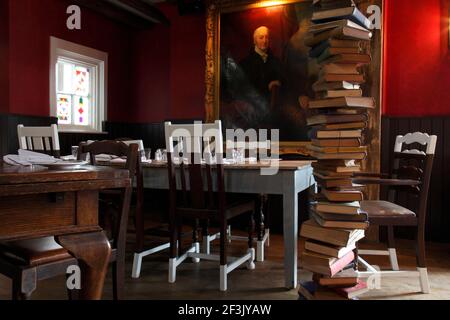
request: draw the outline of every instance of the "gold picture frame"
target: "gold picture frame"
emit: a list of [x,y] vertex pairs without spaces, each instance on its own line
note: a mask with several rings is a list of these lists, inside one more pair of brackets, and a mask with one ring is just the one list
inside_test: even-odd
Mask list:
[[[206,87],[205,105],[206,121],[209,122],[219,119],[220,111],[220,20],[221,14],[253,9],[270,7],[305,2],[311,2],[311,0],[288,0],[276,1],[220,0],[212,0],[207,3],[206,32],[207,30],[206,55],[206,75],[205,79]],[[307,147],[310,143],[309,141],[280,141],[279,145],[281,154],[292,154],[309,155]]]

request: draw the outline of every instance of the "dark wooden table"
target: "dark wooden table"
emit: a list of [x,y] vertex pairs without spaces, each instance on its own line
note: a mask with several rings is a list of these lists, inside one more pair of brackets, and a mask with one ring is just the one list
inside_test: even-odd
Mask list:
[[82,288],[80,294],[81,299],[96,300],[101,298],[103,287],[111,250],[108,240],[98,225],[98,192],[103,189],[130,187],[129,171],[107,167],[97,167],[87,166],[80,170],[49,170],[42,166],[19,167],[10,166],[0,162],[0,241],[27,239],[46,236],[54,236],[56,241],[65,248],[80,261]]

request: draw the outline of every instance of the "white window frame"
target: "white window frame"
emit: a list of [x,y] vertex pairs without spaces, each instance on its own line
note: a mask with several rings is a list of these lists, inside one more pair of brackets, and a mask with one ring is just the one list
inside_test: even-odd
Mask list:
[[67,41],[53,37],[50,37],[51,41],[50,48],[50,115],[56,117],[57,115],[57,99],[56,76],[56,68],[58,59],[62,59],[93,68],[96,76],[92,77],[97,79],[91,82],[92,90],[92,100],[95,104],[94,108],[90,110],[90,123],[93,124],[88,126],[76,125],[71,125],[59,124],[59,131],[64,132],[102,132],[102,123],[106,120],[107,110],[107,89],[108,69],[108,53],[104,52]]

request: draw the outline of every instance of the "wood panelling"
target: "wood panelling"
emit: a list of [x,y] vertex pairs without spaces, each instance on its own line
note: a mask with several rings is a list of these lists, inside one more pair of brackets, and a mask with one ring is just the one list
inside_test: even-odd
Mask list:
[[[442,242],[450,242],[450,217],[447,211],[449,206],[446,198],[450,189],[450,116],[445,117],[384,117],[382,123],[382,145],[381,158],[382,172],[390,172],[392,163],[393,150],[395,141],[397,135],[404,135],[410,132],[423,132],[436,135],[438,136],[431,181],[426,226],[426,236],[427,240]],[[417,200],[411,197],[399,196],[399,204],[408,207],[413,210],[417,210]],[[414,238],[414,235],[407,228],[399,228],[395,233],[400,237]],[[384,199],[388,198],[384,189],[381,194]]]

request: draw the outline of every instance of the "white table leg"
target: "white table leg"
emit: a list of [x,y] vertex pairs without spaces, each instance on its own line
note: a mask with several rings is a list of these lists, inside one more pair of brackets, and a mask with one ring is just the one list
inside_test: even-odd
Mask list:
[[283,217],[284,239],[284,256],[285,278],[285,286],[290,289],[297,287],[297,250],[298,228],[298,194],[296,191],[296,184],[294,172],[284,172],[283,183]]

